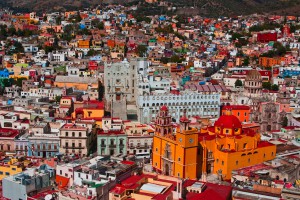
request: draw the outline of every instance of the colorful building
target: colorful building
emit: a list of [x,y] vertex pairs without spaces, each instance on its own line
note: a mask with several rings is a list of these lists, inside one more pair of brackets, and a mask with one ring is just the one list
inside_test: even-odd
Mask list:
[[89,48],[90,46],[90,41],[88,40],[79,40],[78,43],[78,48]]
[[102,118],[104,115],[104,102],[99,101],[95,100],[87,100],[89,101],[75,102],[74,105],[74,111],[72,114],[72,118],[75,119],[85,119]]
[[12,158],[14,159],[12,159],[6,163],[2,161],[0,163],[0,180],[1,180],[6,177],[9,176],[17,174],[23,171],[25,167],[24,167],[23,163],[19,162],[18,159]]
[[180,118],[180,125],[174,132],[167,106],[163,106],[160,111],[156,119],[155,135],[153,141],[153,151],[152,166],[158,173],[183,178],[198,179],[202,173],[202,179],[206,181],[206,175],[211,173],[219,175],[222,179],[227,180],[231,178],[231,171],[243,167],[260,163],[275,158],[276,154],[276,146],[270,143],[260,140],[260,134],[249,128],[243,128],[241,123],[238,118],[230,113],[222,116],[215,122],[214,126],[208,127],[199,131],[189,126],[190,121],[185,117]]
[[211,173],[218,174],[222,179],[227,180],[231,178],[231,171],[240,168],[261,163],[265,161],[274,159],[276,155],[276,146],[270,143],[260,140],[260,134],[249,128],[243,128],[238,118],[230,113],[227,114],[220,117],[213,126],[201,131],[198,138],[201,146],[202,158],[202,177],[205,181],[206,174]]
[[188,126],[189,120],[185,117],[180,118],[180,127],[176,128],[176,133],[174,134],[171,116],[167,107],[163,105],[156,119],[155,134],[153,140],[153,151],[152,165],[157,172],[164,174],[168,176],[174,176],[182,178],[196,179],[200,176],[199,171],[200,167],[198,163],[199,163],[201,156],[198,151],[199,144],[198,141],[198,130],[195,128],[189,128]]
[[103,118],[102,121],[102,129],[100,129],[97,133],[97,149],[98,155],[116,155],[120,154],[125,155],[127,154],[127,136],[123,130],[123,124],[122,120],[118,119],[110,118]]
[[281,65],[282,62],[284,62],[284,57],[277,57],[273,58],[265,57],[259,57],[259,65],[263,67],[271,67],[277,65]]
[[250,108],[249,106],[239,105],[226,105],[228,106],[223,106],[221,111],[221,115],[226,115],[227,110],[228,111],[231,111],[232,115],[236,116],[239,120],[241,122],[249,122],[250,114]]

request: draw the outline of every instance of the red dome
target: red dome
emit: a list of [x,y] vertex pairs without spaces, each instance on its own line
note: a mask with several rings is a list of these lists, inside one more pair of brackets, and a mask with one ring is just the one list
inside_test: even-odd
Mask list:
[[164,105],[163,105],[160,110],[164,111],[168,111],[168,107]]
[[218,126],[222,128],[230,128],[228,129],[242,128],[241,122],[239,120],[236,116],[232,115],[223,115],[215,122],[214,126]]

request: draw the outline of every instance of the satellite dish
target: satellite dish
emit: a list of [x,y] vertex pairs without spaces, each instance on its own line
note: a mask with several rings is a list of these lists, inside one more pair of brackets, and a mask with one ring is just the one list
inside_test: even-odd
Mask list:
[[53,196],[50,194],[49,194],[45,196],[45,200],[51,200]]

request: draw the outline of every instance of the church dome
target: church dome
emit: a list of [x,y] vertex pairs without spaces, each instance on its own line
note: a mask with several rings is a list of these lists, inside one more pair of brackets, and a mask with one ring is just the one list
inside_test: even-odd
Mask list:
[[242,128],[242,124],[241,123],[237,117],[233,115],[223,115],[215,122],[214,126],[217,127],[225,128],[230,129],[237,129]]
[[246,78],[244,79],[247,81],[252,81],[250,80],[254,81],[253,80],[259,81],[262,80],[261,75],[257,70],[250,70],[247,74]]

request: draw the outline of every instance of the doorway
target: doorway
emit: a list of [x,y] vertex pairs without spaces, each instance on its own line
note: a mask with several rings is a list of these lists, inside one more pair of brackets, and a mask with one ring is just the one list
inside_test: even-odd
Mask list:
[[169,164],[165,164],[165,175],[168,176],[169,176],[170,172],[169,174],[170,167],[169,169]]

